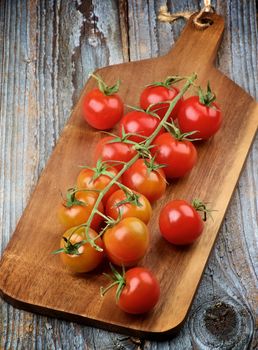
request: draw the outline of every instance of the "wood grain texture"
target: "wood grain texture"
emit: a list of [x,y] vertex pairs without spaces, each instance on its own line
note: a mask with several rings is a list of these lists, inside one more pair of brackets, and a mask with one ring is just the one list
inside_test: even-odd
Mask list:
[[[80,24],[85,17],[72,3],[69,8],[66,2],[44,3],[37,4],[32,1],[22,5],[11,2],[2,3],[0,24],[3,28],[1,40],[1,95],[1,165],[1,198],[2,250],[6,245],[38,176],[48,157],[72,105],[72,95],[77,96],[87,78],[85,73],[78,74],[77,83],[73,80],[74,66],[83,67],[85,72],[94,68],[94,62],[86,59],[83,53],[73,56],[78,44],[78,40],[87,42],[87,37],[81,30]],[[257,241],[254,234],[257,230],[257,204],[255,196],[257,192],[257,141],[252,149],[230,207],[213,255],[211,258],[195,301],[192,310],[209,298],[226,294],[240,296],[255,310],[254,292],[256,285],[255,268],[257,269],[256,253]],[[6,349],[26,348],[48,348],[113,348],[118,341],[116,337],[108,333],[76,325],[36,316],[15,310],[1,301],[1,346]],[[252,15],[255,11],[255,2],[251,1],[244,5],[239,1],[226,3],[217,1],[217,9],[227,18],[227,25],[218,60],[218,66],[253,95],[257,97],[256,85],[257,77],[257,32],[255,19]],[[156,56],[159,52],[165,53],[168,41],[176,39],[184,22],[171,26],[157,23],[155,3],[136,2],[130,1],[128,7],[129,33],[130,40],[129,55],[132,59],[138,58],[135,52],[140,52],[140,46],[144,44],[148,49],[145,57]],[[177,337],[170,342],[159,344],[146,342],[146,348],[164,348],[187,349],[192,347],[187,324]],[[133,30],[142,33],[141,27],[147,24],[143,18],[149,18],[149,31],[155,35],[133,38]],[[195,8],[197,4],[191,1],[183,1],[178,4],[169,4],[171,9]],[[54,65],[49,65],[45,47],[53,46]],[[52,6],[55,12],[51,22],[50,13],[44,20],[44,10]],[[50,112],[51,100],[56,109],[55,118],[51,117]],[[52,84],[48,85],[43,78],[48,71]],[[77,18],[71,26],[70,16]],[[99,65],[106,65],[105,56],[102,60]],[[37,48],[35,43],[42,41],[42,46]],[[109,10],[117,13],[117,8],[113,7]],[[47,88],[48,92],[45,97],[43,87]],[[252,348],[258,347],[254,339]],[[44,45],[48,38],[51,44]],[[49,118],[45,124],[45,114]],[[27,113],[33,106],[32,113]],[[20,68],[15,70],[18,62]],[[48,27],[48,35],[44,34]],[[160,45],[155,45],[155,39]],[[67,41],[70,46],[67,51]],[[52,71],[56,74],[54,79]],[[23,62],[24,56],[27,61]]]

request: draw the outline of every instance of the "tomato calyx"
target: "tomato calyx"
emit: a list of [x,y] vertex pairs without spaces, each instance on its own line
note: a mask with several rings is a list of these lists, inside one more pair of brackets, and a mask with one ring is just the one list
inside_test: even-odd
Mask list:
[[[100,235],[95,236],[97,237],[92,238],[90,237],[87,224],[83,224],[75,228],[68,238],[64,237],[62,237],[65,242],[65,246],[64,247],[59,249],[52,252],[52,254],[56,254],[63,253],[71,255],[80,255],[79,248],[83,245],[87,243],[89,243],[92,247],[98,251],[102,252],[103,250],[102,248],[98,246],[95,242],[100,236]],[[86,239],[84,239],[79,242],[75,243],[71,243],[71,239],[73,235],[80,227],[84,227],[85,229],[85,233]],[[96,212],[100,214],[100,213],[97,209]]]
[[65,248],[63,248],[63,252],[70,255],[80,255],[79,249],[83,244],[87,243],[87,240],[83,240],[77,243],[72,244],[69,238],[63,237],[63,239],[65,242]]
[[137,145],[138,143],[129,139],[132,136],[137,136],[142,138],[144,140],[140,142],[144,142],[145,141],[147,137],[136,133],[126,133],[123,126],[122,127],[121,132],[121,136],[116,135],[112,133],[106,132],[105,133],[113,137],[114,138],[110,140],[106,143],[110,144],[114,143],[119,142],[125,143],[133,145]]
[[113,95],[119,91],[120,82],[119,78],[117,81],[115,85],[109,87],[103,80],[99,75],[97,75],[91,74],[92,77],[97,80],[99,90],[105,95],[108,96]]
[[108,162],[102,162],[99,158],[96,164],[96,167],[94,167],[82,166],[82,168],[88,169],[92,170],[94,174],[93,175],[90,182],[94,182],[99,177],[102,175],[105,175],[111,178],[111,179],[114,178],[114,174],[107,170],[112,166],[109,164],[106,163]]
[[204,222],[207,221],[208,216],[210,216],[212,219],[211,212],[215,210],[212,210],[207,208],[205,203],[198,199],[193,199],[192,204],[194,208],[198,211],[202,213],[202,219]]
[[192,142],[193,141],[197,141],[201,139],[199,138],[189,138],[189,136],[193,135],[199,131],[193,131],[185,133],[182,133],[180,129],[176,126],[174,122],[166,122],[164,126],[167,131],[176,139],[179,141],[184,141],[184,140]]
[[175,75],[176,76],[168,76],[164,81],[160,82],[155,82],[151,84],[146,85],[146,87],[162,86],[167,88],[170,89],[172,85],[176,83],[185,79],[185,77],[183,77]]
[[71,244],[71,239],[70,241],[72,234],[69,238],[63,237],[62,238],[65,242],[64,248],[61,248],[52,252],[52,254],[56,254],[63,253],[71,255],[80,255],[79,248],[83,245],[88,242],[87,240],[83,240],[79,242],[73,244],[72,242]]
[[115,219],[100,212],[101,211],[96,210],[96,213],[104,218],[105,222],[105,226],[104,227],[100,232],[98,235],[98,237],[101,237],[107,229],[111,228],[120,222],[122,218],[122,216],[120,210],[117,219]]
[[126,198],[123,200],[122,200],[115,204],[116,207],[119,207],[124,204],[131,204],[138,207],[142,207],[142,205],[139,200],[140,199],[140,195],[134,192],[126,186],[122,184],[119,184],[119,186],[123,191],[125,194]]
[[212,103],[216,100],[216,96],[215,93],[213,93],[210,87],[210,84],[208,80],[207,86],[207,90],[205,93],[199,85],[198,91],[199,99],[199,101],[200,103],[208,107],[212,107]]
[[66,195],[66,199],[64,201],[64,206],[67,208],[71,208],[73,206],[78,205],[82,206],[86,206],[86,203],[77,199],[76,198],[76,193],[80,191],[75,188],[69,188],[67,191]]
[[119,299],[123,289],[126,284],[125,275],[125,269],[123,265],[122,268],[122,274],[119,273],[114,267],[110,262],[111,274],[104,273],[102,274],[113,282],[107,287],[105,289],[104,287],[100,287],[100,293],[102,297],[111,289],[115,286],[117,286],[116,293],[116,303],[118,303]]
[[161,164],[155,163],[155,156],[153,157],[148,158],[150,159],[144,159],[144,164],[146,165],[148,176],[153,170],[154,172],[157,171],[159,169],[166,167],[166,164]]
[[135,150],[136,150],[140,157],[145,158],[151,158],[151,154],[150,149],[154,147],[154,145],[149,145],[147,146],[144,142],[143,144],[139,143],[134,146]]

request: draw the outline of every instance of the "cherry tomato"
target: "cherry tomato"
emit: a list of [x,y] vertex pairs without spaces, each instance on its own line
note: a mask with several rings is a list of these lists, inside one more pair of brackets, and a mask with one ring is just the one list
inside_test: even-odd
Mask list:
[[171,243],[178,245],[184,245],[192,243],[200,236],[203,231],[204,225],[201,217],[195,208],[185,200],[172,200],[161,210],[159,218],[159,225],[161,234],[165,239]]
[[176,178],[181,177],[187,174],[193,167],[197,161],[197,152],[195,147],[190,141],[177,139],[169,133],[164,133],[156,138],[152,143],[156,146],[150,150],[153,156],[155,155],[155,161],[160,164],[166,164],[166,167],[163,168],[165,174],[167,178]]
[[[77,187],[80,189],[100,190],[100,191],[106,188],[106,187],[110,182],[112,178],[108,175],[102,174],[100,174],[94,181],[93,178],[95,174],[94,170],[90,169],[83,169],[79,174],[77,180]],[[105,195],[102,200],[104,206],[109,196],[114,192],[120,188],[115,184],[114,184]],[[117,170],[111,166],[107,168],[107,171],[115,176],[118,174]]]
[[151,217],[152,209],[150,203],[144,195],[136,193],[136,192],[131,195],[126,195],[123,190],[118,190],[111,195],[107,201],[105,209],[106,215],[111,217],[116,220],[118,217],[120,211],[121,218],[130,217],[136,217],[142,221],[147,225]]
[[128,313],[133,314],[140,314],[145,313],[151,310],[157,303],[159,299],[160,295],[160,287],[158,282],[156,278],[151,271],[146,268],[140,267],[136,267],[131,269],[126,272],[124,277],[125,281],[125,285],[122,290],[118,303],[119,308]]
[[137,218],[133,217],[128,217],[123,219],[118,223],[105,231],[103,238],[106,253],[110,261],[115,264],[121,266],[132,266],[138,263],[138,262],[145,254],[148,248],[149,244],[149,231],[146,225],[142,221]]
[[119,121],[123,114],[123,103],[120,97],[116,94],[107,95],[98,89],[96,88],[86,94],[82,101],[82,115],[89,125],[95,128],[100,130],[104,130],[112,128]]
[[[92,271],[94,269],[101,263],[104,257],[104,251],[98,251],[89,244],[91,243],[85,243],[78,248],[79,256],[73,253],[69,254],[62,252],[60,255],[61,259],[65,266],[67,266],[71,272],[76,273],[80,273]],[[66,231],[63,236],[64,237],[70,240],[71,244],[75,244],[80,242],[85,239],[85,227],[78,227],[80,228],[73,227]],[[93,240],[98,234],[93,230],[89,228],[89,235]],[[103,243],[101,238],[97,238],[95,242],[97,245],[103,249]],[[67,244],[62,237],[60,244],[60,247],[66,249]]]
[[216,103],[212,102],[210,106],[205,105],[200,102],[199,96],[193,96],[183,101],[181,105],[178,115],[178,123],[181,131],[185,133],[193,131],[198,131],[189,138],[200,138],[206,140],[215,134],[219,129],[221,125],[222,121],[222,116],[221,111],[219,107]]
[[[138,111],[132,111],[124,116],[121,120],[119,125],[120,133],[121,137],[122,135],[122,131],[123,129],[125,133],[133,133],[141,135],[142,136],[133,135],[130,136],[129,139],[135,142],[140,142],[145,140],[145,138],[141,137],[141,136],[149,137],[155,130],[160,122],[160,120],[156,117],[152,116],[149,114],[144,112]],[[160,134],[164,131],[163,127],[159,133]]]
[[[90,192],[78,191],[75,195],[75,200],[83,203],[74,204],[68,205],[65,202],[59,206],[58,211],[58,216],[59,220],[63,225],[67,229],[75,226],[79,226],[81,224],[86,223],[90,215],[98,197],[98,194],[95,192]],[[91,229],[98,230],[99,226],[102,221],[102,216],[95,214],[91,223]],[[103,212],[103,205],[101,201],[98,207],[98,211]]]
[[166,185],[165,175],[162,169],[158,168],[159,169],[153,170],[149,169],[146,164],[150,164],[150,162],[142,159],[138,159],[128,170],[126,170],[122,176],[122,180],[123,184],[131,189],[144,195],[151,202],[152,202],[158,199],[165,193]]
[[[130,144],[123,142],[113,142],[111,143],[109,142],[115,138],[111,136],[109,136],[102,138],[97,144],[95,150],[94,156],[94,160],[96,163],[98,159],[101,159],[101,161],[110,161],[110,164],[118,170],[122,170],[123,164],[116,163],[118,162],[118,161],[127,163],[130,160],[137,154],[136,150],[134,149],[132,144]],[[113,163],[111,162],[114,161]]]
[[[178,94],[180,90],[173,86],[168,87],[164,86],[158,86],[152,85],[154,86],[147,86],[142,92],[140,98],[140,105],[145,111],[149,106],[149,105],[165,101],[170,101],[174,99]],[[168,103],[163,103],[152,107],[150,111],[155,111],[156,115],[157,114],[162,118],[164,117],[169,107]],[[176,119],[182,102],[182,97],[177,103],[171,113],[169,118]]]

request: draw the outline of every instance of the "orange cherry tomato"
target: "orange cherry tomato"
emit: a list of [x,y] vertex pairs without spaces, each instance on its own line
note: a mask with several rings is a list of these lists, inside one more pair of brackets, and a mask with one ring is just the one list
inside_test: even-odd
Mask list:
[[106,215],[111,217],[116,220],[119,216],[120,211],[121,218],[130,217],[136,217],[141,220],[147,225],[152,215],[152,209],[149,200],[143,195],[134,191],[130,197],[129,193],[127,197],[126,193],[122,190],[118,190],[111,195],[108,200],[106,204],[105,211]]
[[[67,203],[61,204],[58,209],[58,216],[59,220],[63,225],[66,229],[86,223],[90,215],[98,197],[98,192],[78,191],[75,195],[76,202],[82,203],[78,204],[67,205]],[[91,227],[95,230],[99,229],[100,224],[103,220],[101,216],[97,214],[95,214],[91,223]],[[101,201],[98,207],[98,211],[103,212],[103,205]]]
[[149,161],[142,159],[138,159],[122,176],[122,180],[123,184],[131,189],[140,193],[147,197],[150,202],[152,202],[158,199],[165,193],[166,187],[166,182],[165,175],[162,169],[158,168],[159,169],[153,170],[149,169],[147,165]]
[[[112,177],[106,174],[100,174],[95,180],[94,178],[95,174],[94,170],[90,169],[83,169],[79,174],[77,180],[77,184],[78,188],[82,189],[84,188],[94,190],[98,190],[102,191],[109,184],[112,179]],[[114,192],[120,188],[115,184],[114,184],[105,195],[102,200],[104,206],[106,202],[110,195]],[[109,166],[108,165],[107,170],[111,175],[116,176],[118,172],[114,167]]]
[[146,225],[142,221],[137,218],[133,217],[129,217],[123,219],[117,224],[110,228],[105,231],[103,238],[104,245],[105,247],[105,251],[110,261],[115,264],[121,266],[132,266],[138,263],[138,262],[145,254],[148,248],[149,244],[149,231]]
[[[98,251],[94,248],[88,242],[81,245],[78,249],[79,256],[73,253],[69,254],[62,252],[60,254],[61,259],[65,266],[67,266],[70,271],[74,273],[82,273],[91,271],[97,267],[102,261],[104,257],[104,251]],[[68,230],[64,233],[63,237],[70,240],[71,244],[73,245],[82,241],[85,240],[85,228],[83,227],[78,228],[74,227]],[[89,235],[93,240],[98,234],[93,230],[89,228]],[[103,248],[103,243],[101,238],[97,238],[95,242],[100,248]],[[67,244],[63,238],[62,238],[60,243],[60,247],[65,249],[67,248]]]

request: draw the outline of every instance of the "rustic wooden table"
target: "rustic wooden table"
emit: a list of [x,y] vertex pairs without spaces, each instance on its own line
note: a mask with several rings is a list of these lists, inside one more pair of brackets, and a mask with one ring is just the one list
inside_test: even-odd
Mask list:
[[[171,24],[160,23],[157,18],[158,9],[165,1],[109,0],[105,1],[31,0],[1,0],[0,5],[0,141],[1,147],[0,162],[0,246],[2,254],[46,162],[90,72],[99,67],[130,60],[136,60],[165,54],[176,40],[184,25],[183,19]],[[0,349],[178,349],[213,349],[217,340],[225,343],[228,334],[233,340],[232,349],[258,349],[258,333],[252,330],[252,320],[255,328],[255,313],[258,308],[257,297],[257,231],[258,139],[256,139],[247,160],[204,275],[185,325],[176,337],[168,341],[159,343],[125,338],[120,335],[76,324],[36,315],[16,309],[0,299]],[[257,35],[256,0],[217,1],[212,2],[217,12],[225,17],[226,22],[225,33],[217,60],[218,68],[240,85],[254,97],[258,98]],[[219,301],[230,303],[234,299],[241,304],[240,311],[242,326],[234,333],[237,323],[231,308],[218,316]],[[167,1],[170,11],[199,10],[201,1],[193,0]],[[201,319],[201,307],[208,309],[213,325],[208,334]],[[203,333],[211,342],[209,346],[201,345]],[[221,327],[228,332],[224,335],[219,334]],[[218,305],[210,310],[212,304]]]

